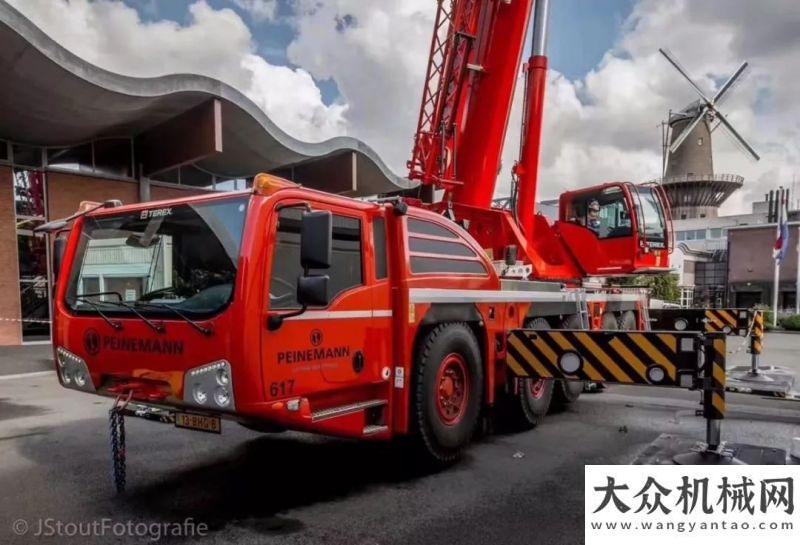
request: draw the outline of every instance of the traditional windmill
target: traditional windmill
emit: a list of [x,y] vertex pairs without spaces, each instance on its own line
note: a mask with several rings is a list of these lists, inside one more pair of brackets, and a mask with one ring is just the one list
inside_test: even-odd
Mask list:
[[679,112],[670,111],[668,121],[664,126],[663,137],[663,173],[662,184],[671,202],[673,219],[686,219],[718,216],[718,207],[735,191],[742,186],[744,181],[742,176],[731,174],[715,174],[713,167],[711,136],[720,125],[725,128],[750,156],[757,161],[760,157],[753,148],[734,128],[718,107],[728,95],[731,89],[746,71],[748,63],[744,62],[724,84],[713,97],[709,98],[693,80],[674,56],[664,49],[658,50],[668,60],[689,83],[700,98]]

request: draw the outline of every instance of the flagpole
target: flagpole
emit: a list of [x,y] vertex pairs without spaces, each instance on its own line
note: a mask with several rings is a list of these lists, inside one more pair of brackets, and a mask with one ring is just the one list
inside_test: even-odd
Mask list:
[[796,269],[797,268],[796,280],[795,303],[795,314],[800,315],[800,225],[799,223],[797,232],[798,236]]
[[[777,327],[778,306],[779,294],[780,261],[776,255],[774,258],[774,273],[773,296],[773,312],[772,323],[773,327]],[[776,241],[780,236],[783,211],[783,189],[781,186],[778,191],[778,208],[776,232]]]

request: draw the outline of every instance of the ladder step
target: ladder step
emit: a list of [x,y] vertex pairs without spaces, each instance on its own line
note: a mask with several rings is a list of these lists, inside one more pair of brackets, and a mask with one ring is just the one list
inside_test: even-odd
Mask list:
[[363,435],[367,436],[368,435],[372,435],[387,431],[388,431],[388,426],[384,425],[366,425],[363,431]]
[[346,415],[361,411],[370,408],[385,405],[387,404],[387,400],[378,399],[374,400],[369,400],[341,406],[328,408],[312,412],[312,422],[316,422]]

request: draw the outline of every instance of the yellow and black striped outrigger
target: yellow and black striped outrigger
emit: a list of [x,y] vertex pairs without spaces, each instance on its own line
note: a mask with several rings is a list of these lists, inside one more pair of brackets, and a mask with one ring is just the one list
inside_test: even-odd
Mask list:
[[725,308],[727,309],[650,309],[649,313],[651,324],[651,329],[656,330],[683,331],[699,331],[709,333],[722,333],[735,336],[747,336],[750,332],[751,321],[761,311],[751,311],[747,309]]
[[547,379],[679,387],[703,391],[703,415],[709,422],[707,443],[715,448],[719,445],[719,422],[725,415],[726,355],[726,333],[717,332],[683,331],[598,331],[576,330],[534,330],[520,329],[511,331],[506,340],[505,360],[510,373],[518,379]]
[[697,333],[596,331],[538,330],[515,330],[508,337],[507,362],[514,375],[521,377],[548,378],[629,384],[643,384],[692,387],[697,369],[697,355],[700,338]]

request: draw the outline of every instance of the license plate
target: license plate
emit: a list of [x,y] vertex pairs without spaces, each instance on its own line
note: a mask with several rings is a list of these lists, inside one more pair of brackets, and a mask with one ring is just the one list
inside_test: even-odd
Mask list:
[[175,413],[175,427],[220,434],[221,432],[221,421],[220,417],[200,415],[188,413]]

